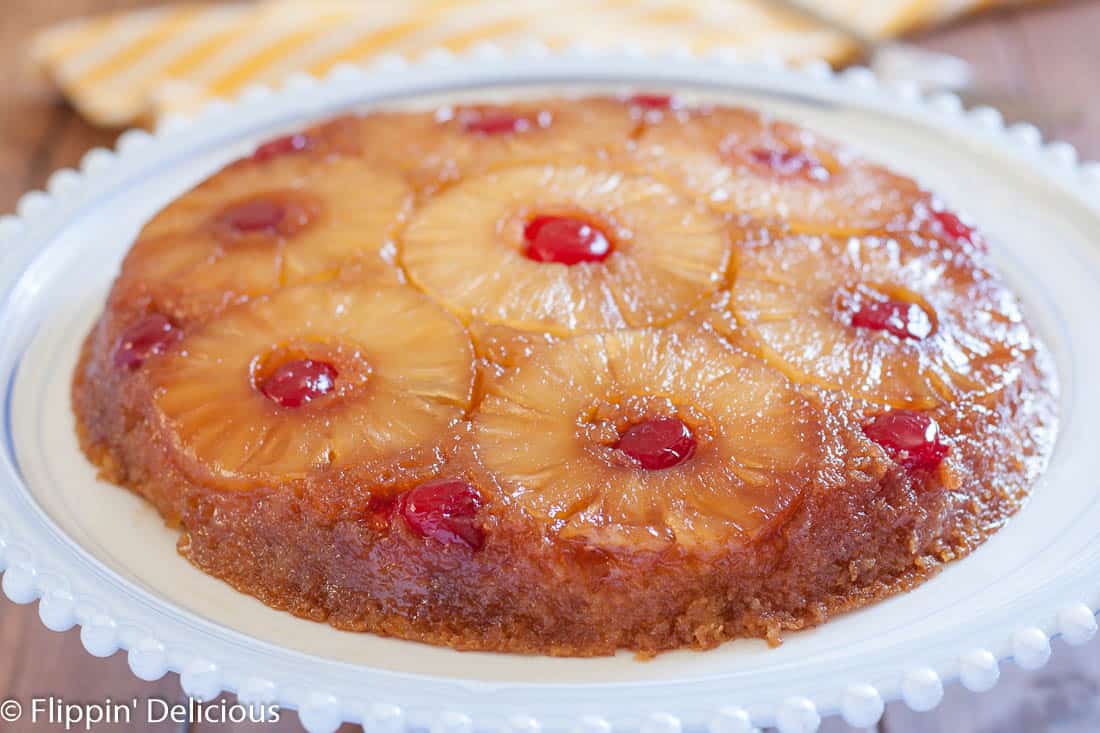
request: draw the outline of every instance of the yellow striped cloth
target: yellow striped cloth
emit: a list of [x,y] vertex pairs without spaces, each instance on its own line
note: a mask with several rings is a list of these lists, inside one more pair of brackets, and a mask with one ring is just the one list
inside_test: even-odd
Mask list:
[[[840,61],[853,52],[842,38],[796,16],[776,9],[766,0],[406,0],[399,2],[352,0],[268,0],[254,4],[204,5],[183,4],[74,20],[41,32],[33,41],[34,58],[84,116],[98,125],[113,126],[153,120],[167,113],[190,111],[211,98],[232,96],[251,83],[273,83],[298,70],[321,75],[340,63],[365,63],[383,53],[414,55],[435,47],[460,52],[488,40],[506,47],[535,39],[554,49],[580,43],[598,47],[627,43],[646,49],[685,47],[701,52],[721,46],[735,46],[748,57],[773,53],[793,61],[819,58]],[[875,36],[890,36],[1004,0],[812,0],[816,5]]]

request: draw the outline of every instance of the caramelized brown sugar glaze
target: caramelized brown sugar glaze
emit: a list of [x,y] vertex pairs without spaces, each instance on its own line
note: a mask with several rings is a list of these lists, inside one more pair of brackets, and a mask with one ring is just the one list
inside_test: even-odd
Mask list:
[[262,146],[173,202],[147,225],[127,257],[74,376],[73,399],[82,446],[104,478],[144,495],[181,534],[179,549],[194,565],[279,609],[339,627],[467,649],[569,655],[711,647],[734,637],[780,637],[911,587],[982,542],[1017,509],[1049,456],[1056,424],[1054,377],[1048,357],[1024,321],[1015,298],[987,266],[985,239],[917,185],[809,132],[739,109],[691,107],[649,98],[568,100],[344,117]]

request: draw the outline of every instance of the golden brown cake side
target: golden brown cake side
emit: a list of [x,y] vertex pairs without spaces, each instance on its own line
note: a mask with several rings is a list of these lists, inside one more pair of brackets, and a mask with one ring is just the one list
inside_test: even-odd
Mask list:
[[[983,263],[982,239],[918,188],[827,143],[741,111],[610,100],[580,100],[406,117],[395,113],[340,120],[260,149],[173,204],[142,232],[87,343],[74,379],[73,400],[82,446],[107,479],[144,495],[181,532],[180,551],[198,567],[277,608],[343,628],[471,649],[574,655],[710,647],[731,638],[779,636],[911,587],[979,544],[1017,509],[1048,457],[1056,421],[1053,371],[1010,295]],[[839,208],[856,190],[861,199],[833,218],[762,214],[760,201],[822,199]],[[685,433],[653,456],[643,451],[670,424]],[[704,178],[682,175],[676,165],[694,156],[711,167]],[[560,250],[566,236],[581,236],[588,251]],[[891,206],[860,206],[883,190]],[[924,441],[899,447],[916,424]]]

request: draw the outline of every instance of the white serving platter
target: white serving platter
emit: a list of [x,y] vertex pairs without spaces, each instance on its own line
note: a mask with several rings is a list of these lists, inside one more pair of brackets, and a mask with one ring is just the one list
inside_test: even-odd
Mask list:
[[[126,650],[133,673],[149,680],[177,670],[187,693],[206,700],[231,690],[245,700],[295,708],[310,733],[329,733],[343,721],[361,722],[370,730],[432,729],[433,733],[560,730],[736,733],[774,724],[784,733],[813,733],[824,715],[839,714],[854,726],[874,725],[886,701],[901,698],[917,710],[936,706],[944,683],[957,679],[975,692],[994,686],[1001,662],[1037,668],[1049,657],[1051,636],[1082,644],[1095,633],[1100,587],[1100,379],[1090,378],[1100,360],[1100,166],[1079,166],[1071,146],[1043,143],[1033,126],[1004,127],[993,109],[965,111],[951,95],[924,100],[910,87],[882,87],[862,68],[835,76],[824,64],[791,71],[776,64],[744,65],[728,54],[649,56],[579,50],[554,56],[537,47],[509,54],[483,46],[463,59],[436,52],[414,66],[395,58],[365,70],[341,68],[322,81],[298,76],[280,90],[250,89],[237,103],[217,103],[192,120],[170,120],[154,135],[135,130],[121,137],[118,152],[91,150],[78,171],[55,173],[46,191],[26,194],[15,217],[0,217],[0,564],[5,594],[16,603],[38,602],[42,622],[55,631],[79,625],[85,649],[99,657]],[[76,445],[68,387],[80,341],[97,314],[120,262],[143,222],[172,198],[264,139],[343,110],[562,93],[593,93],[621,89],[672,90],[688,98],[751,104],[833,136],[918,179],[977,221],[993,242],[993,261],[1024,300],[1027,314],[1054,354],[1062,386],[1061,430],[1051,465],[1021,512],[981,548],[914,591],[788,637],[776,650],[759,641],[736,641],[707,652],[672,652],[643,663],[626,654],[600,659],[562,659],[454,651],[363,634],[350,634],[274,611],[196,570],[175,553],[176,536],[142,500],[98,480]]]

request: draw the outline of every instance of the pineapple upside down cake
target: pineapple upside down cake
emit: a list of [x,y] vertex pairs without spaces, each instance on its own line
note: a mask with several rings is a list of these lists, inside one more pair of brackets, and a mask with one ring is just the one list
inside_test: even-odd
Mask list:
[[744,109],[683,105],[672,97],[641,95],[349,115],[266,143],[171,203],[144,228],[122,265],[102,317],[87,338],[72,392],[81,443],[104,477],[144,496],[182,534],[178,548],[192,563],[273,607],[339,627],[470,649],[577,655],[708,647],[739,636],[769,639],[912,587],[983,541],[1017,508],[1048,457],[1056,423],[1054,371],[1013,296],[988,266],[984,236],[920,186],[810,132]]

